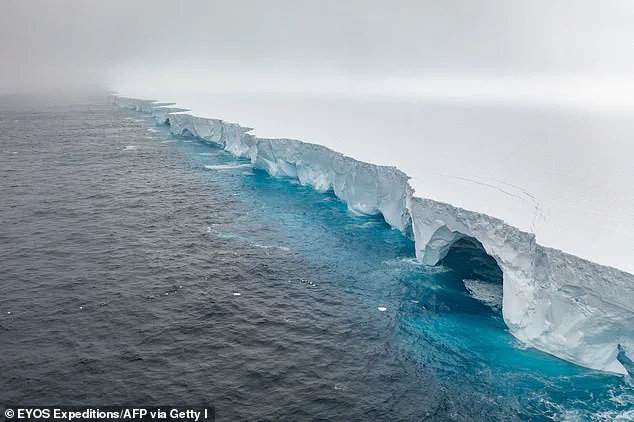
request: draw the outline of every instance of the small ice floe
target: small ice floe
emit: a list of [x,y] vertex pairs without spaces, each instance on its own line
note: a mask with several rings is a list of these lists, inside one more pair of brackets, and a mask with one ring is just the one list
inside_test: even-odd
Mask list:
[[334,387],[335,390],[340,390],[344,391],[347,390],[347,386],[345,384],[341,383],[336,383]]
[[8,310],[7,315],[11,315],[11,312],[9,311]]
[[377,311],[384,312],[388,309],[385,307],[381,306],[377,308],[379,310]]
[[220,164],[218,165],[205,165],[204,168],[208,170],[222,170],[237,169],[242,168],[251,167],[251,164]]
[[209,152],[199,153],[198,155],[202,156],[206,156],[211,157],[220,155],[223,151],[218,151],[216,152]]
[[420,302],[417,300],[411,300],[412,303],[417,304]]
[[232,294],[234,295],[232,296],[241,296],[241,293],[237,292],[236,292]]
[[135,150],[139,147],[135,145],[129,145],[127,146],[122,150],[125,151],[130,151]]
[[502,309],[503,299],[503,288],[502,284],[493,283],[479,280],[465,279],[464,278],[463,283],[472,297],[482,302],[486,305],[496,310]]
[[79,306],[79,309],[82,310],[83,310],[83,306]]
[[154,128],[148,128],[147,131],[150,132],[154,133],[159,132],[159,130]]

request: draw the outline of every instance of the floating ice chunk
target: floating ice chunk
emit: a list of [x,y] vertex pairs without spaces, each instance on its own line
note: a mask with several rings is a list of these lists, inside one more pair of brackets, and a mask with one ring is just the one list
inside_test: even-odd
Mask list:
[[492,308],[497,310],[502,308],[503,298],[503,288],[501,284],[478,280],[466,279],[462,281],[472,297],[482,302]]
[[236,292],[232,294],[234,295],[232,296],[241,296],[241,293],[237,292]]
[[243,168],[247,167],[251,167],[251,164],[220,164],[218,165],[204,165],[204,168],[208,170],[226,170]]
[[381,307],[383,306],[379,307],[377,309],[379,310],[377,311],[384,312],[388,309],[385,307]]

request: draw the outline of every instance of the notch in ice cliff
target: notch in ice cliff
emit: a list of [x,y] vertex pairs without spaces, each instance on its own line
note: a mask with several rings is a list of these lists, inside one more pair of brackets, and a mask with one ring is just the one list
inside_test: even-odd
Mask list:
[[171,104],[114,95],[110,98],[114,105],[149,114],[161,125],[169,125],[171,133],[177,136],[190,135],[221,147],[236,156],[249,158],[254,166],[274,176],[294,178],[321,191],[331,190],[353,210],[366,214],[381,214],[389,224],[414,240],[417,258],[427,265],[436,265],[446,256],[454,244],[464,238],[476,239],[488,254],[495,259],[503,274],[503,318],[513,336],[531,346],[558,357],[589,368],[627,375],[623,350],[634,350],[634,275],[588,261],[561,251],[539,245],[534,234],[522,231],[497,218],[423,197],[424,191],[414,195],[408,176],[397,168],[364,163],[320,145],[289,139],[260,138],[249,133],[252,129],[222,120],[195,116]]

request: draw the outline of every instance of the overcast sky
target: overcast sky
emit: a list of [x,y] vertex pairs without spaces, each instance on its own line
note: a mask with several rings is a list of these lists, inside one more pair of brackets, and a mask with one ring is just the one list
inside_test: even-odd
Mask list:
[[169,1],[3,0],[0,4],[0,91],[81,86],[88,84],[113,86],[147,76],[167,80],[191,73],[190,78],[232,90],[250,82],[249,89],[338,90],[351,82],[359,92],[379,81],[392,81],[378,90],[407,90],[419,80],[444,81],[433,85],[435,90],[450,89],[454,80],[463,84],[462,91],[500,82],[492,91],[541,91],[537,95],[548,95],[558,86],[563,96],[590,91],[608,101],[613,95],[622,100],[632,97],[634,66],[634,2],[614,0],[521,1],[501,0],[376,1],[366,0],[281,0]]
[[[0,92],[95,87],[115,89],[125,95],[176,101],[202,115],[224,118],[257,128],[257,133],[316,141],[366,161],[397,166],[423,181],[436,164],[438,174],[448,172],[446,163],[462,162],[456,171],[520,186],[540,201],[544,209],[553,210],[538,241],[620,268],[631,268],[631,232],[633,201],[631,193],[633,143],[631,139],[634,108],[634,0],[271,0],[177,1],[0,0]],[[485,213],[503,203],[473,194],[473,183],[464,191],[437,186],[435,198]],[[459,108],[425,107],[424,103],[431,98]],[[570,107],[599,108],[600,113],[569,113]],[[515,222],[503,205],[493,215]],[[495,103],[492,107],[460,108],[464,103]],[[537,108],[508,107],[527,103],[548,107]],[[607,108],[616,108],[627,113],[602,113]],[[342,96],[347,101],[330,101]],[[217,95],[227,94],[222,102]]]

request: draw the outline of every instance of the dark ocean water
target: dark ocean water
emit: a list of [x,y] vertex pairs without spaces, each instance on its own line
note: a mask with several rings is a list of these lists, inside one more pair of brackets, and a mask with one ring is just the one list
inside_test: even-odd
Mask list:
[[121,404],[166,405],[203,404],[216,406],[218,420],[558,420],[633,418],[634,392],[626,379],[581,368],[537,351],[523,348],[506,330],[498,308],[499,284],[496,274],[467,273],[464,264],[473,260],[467,248],[450,255],[445,267],[429,268],[415,262],[412,242],[388,227],[380,217],[357,216],[336,198],[288,180],[272,178],[219,149],[193,139],[171,139],[167,130],[139,113],[117,109],[100,100],[34,102],[3,99],[0,110],[0,403],[104,405]]

